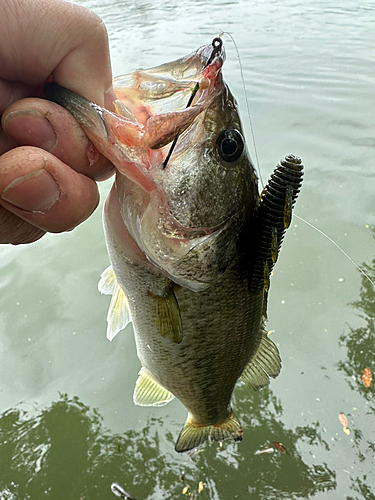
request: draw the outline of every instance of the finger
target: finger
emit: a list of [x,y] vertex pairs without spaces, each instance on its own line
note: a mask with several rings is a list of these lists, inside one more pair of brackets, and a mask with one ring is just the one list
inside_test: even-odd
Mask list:
[[41,238],[46,232],[21,219],[1,206],[0,207],[0,244],[14,244],[12,245],[31,243]]
[[44,231],[53,232],[60,232],[72,229],[88,217],[95,209],[99,200],[99,196],[96,183],[86,176],[76,172],[47,151],[33,147],[19,147],[9,151],[0,157],[0,205],[23,220]]
[[0,156],[7,151],[13,148],[17,145],[15,141],[10,137],[6,135],[2,127],[0,125]]
[[104,106],[105,94],[111,89],[112,80],[107,33],[105,26],[99,17],[87,9],[74,4],[58,0],[40,0],[36,3],[17,0],[5,1],[0,18],[0,45],[2,49],[2,63],[1,67],[2,77],[6,80],[39,86],[45,83],[51,74],[56,82],[74,91],[99,105]]
[[34,85],[27,84],[20,82],[11,82],[0,78],[0,116],[6,108],[12,103],[27,96],[32,95],[34,89]]
[[52,153],[64,163],[68,165],[78,172],[86,175],[95,180],[102,180],[110,176],[114,168],[107,158],[99,154],[70,113],[60,106],[47,100],[28,98],[16,102],[5,110],[2,120],[2,126],[8,136],[18,145],[36,146]]

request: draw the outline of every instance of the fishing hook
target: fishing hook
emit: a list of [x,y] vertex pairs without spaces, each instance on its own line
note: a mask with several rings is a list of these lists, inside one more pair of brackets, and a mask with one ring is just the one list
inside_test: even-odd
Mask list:
[[[221,50],[223,43],[220,37],[215,37],[212,42],[213,49],[211,54],[207,62],[204,67],[205,68],[209,66],[216,56],[219,51]],[[179,128],[168,153],[163,163],[163,169],[165,169],[175,147],[181,132]],[[191,95],[187,104],[186,108],[190,107],[196,94],[200,87],[199,82],[197,82],[192,91]]]

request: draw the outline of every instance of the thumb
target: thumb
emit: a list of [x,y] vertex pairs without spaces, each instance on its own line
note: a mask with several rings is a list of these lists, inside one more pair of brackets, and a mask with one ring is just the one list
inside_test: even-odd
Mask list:
[[57,83],[74,91],[101,106],[105,106],[105,94],[109,95],[109,101],[113,98],[111,94],[112,78],[107,31],[103,22],[98,16],[86,8],[60,0],[40,0],[33,2],[22,0],[4,0],[1,11],[0,21],[1,75],[3,88],[7,81],[11,87],[17,82],[18,90],[13,97],[10,92],[1,92],[8,100],[4,103],[5,97],[0,96],[0,113],[11,103],[25,95],[30,95],[31,86],[38,87],[44,84],[51,74]]

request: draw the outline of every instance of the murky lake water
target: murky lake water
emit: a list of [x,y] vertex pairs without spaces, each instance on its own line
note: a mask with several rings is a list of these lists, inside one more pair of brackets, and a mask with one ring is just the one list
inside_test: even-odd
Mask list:
[[[70,234],[48,235],[34,244],[20,247],[0,246],[0,412],[0,499],[103,500],[114,498],[109,485],[116,480],[138,500],[161,500],[181,498],[261,500],[298,498],[368,500],[375,498],[375,410],[374,383],[366,390],[360,376],[366,366],[375,372],[375,294],[371,286],[333,244],[294,217],[271,281],[268,326],[283,358],[283,371],[267,390],[254,394],[244,387],[236,388],[234,408],[245,429],[243,443],[208,444],[197,455],[175,454],[174,443],[187,414],[177,399],[164,408],[141,408],[133,405],[132,394],[140,364],[137,358],[131,325],[110,344],[105,337],[108,299],[96,291],[99,274],[108,264],[99,210],[86,222]],[[264,183],[280,159],[291,152],[302,157],[307,171],[295,213],[322,229],[374,278],[375,274],[375,83],[375,3],[367,0],[361,2],[287,1],[123,1],[84,0],[79,2],[99,13],[109,29],[114,75],[172,60],[211,40],[221,30],[231,32],[239,45],[262,175]],[[243,122],[248,123],[237,57],[231,41],[225,37],[227,56],[223,74],[241,105]],[[253,454],[258,450],[273,446],[272,441],[281,442],[289,453]],[[345,434],[337,417],[341,411],[347,416],[350,435]],[[110,188],[111,180],[101,185],[102,200]],[[254,158],[250,132],[247,125],[248,144]],[[204,490],[198,494],[199,482],[204,482]]]

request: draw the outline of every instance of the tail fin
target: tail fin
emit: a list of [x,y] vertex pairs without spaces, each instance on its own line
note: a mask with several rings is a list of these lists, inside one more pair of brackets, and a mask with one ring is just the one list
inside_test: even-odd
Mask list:
[[189,414],[184,427],[181,432],[176,442],[175,449],[178,452],[184,452],[190,450],[199,446],[210,437],[213,440],[218,441],[222,441],[226,439],[233,439],[236,441],[241,441],[243,433],[240,423],[232,411],[228,418],[223,422],[213,425],[208,425],[206,426],[197,424],[190,413]]

